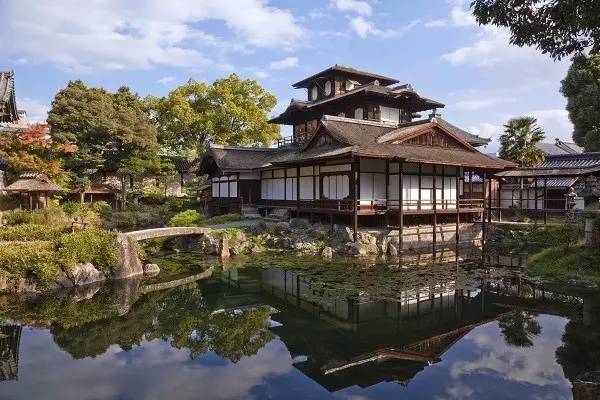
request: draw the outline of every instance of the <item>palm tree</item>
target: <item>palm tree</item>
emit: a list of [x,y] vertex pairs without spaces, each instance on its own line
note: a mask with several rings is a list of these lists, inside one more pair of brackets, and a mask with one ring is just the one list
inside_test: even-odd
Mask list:
[[505,133],[500,136],[500,142],[501,146],[499,156],[504,159],[515,162],[522,167],[531,167],[536,166],[542,163],[544,159],[544,152],[535,146],[545,138],[545,134],[543,130],[537,126],[537,120],[533,117],[520,117],[511,119],[504,125],[505,129]]

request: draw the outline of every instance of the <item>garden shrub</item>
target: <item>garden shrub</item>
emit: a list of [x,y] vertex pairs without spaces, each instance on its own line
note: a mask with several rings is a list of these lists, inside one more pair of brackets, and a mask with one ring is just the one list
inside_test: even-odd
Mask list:
[[27,210],[23,209],[16,209],[8,211],[3,213],[3,218],[6,222],[7,225],[11,225],[26,224],[31,222],[31,212]]
[[69,272],[78,263],[91,263],[98,269],[109,275],[118,265],[118,253],[116,241],[116,233],[104,230],[92,228],[62,235],[58,241],[58,259],[64,271]]
[[109,229],[116,229],[122,231],[127,231],[165,226],[173,214],[167,210],[165,206],[131,205],[127,210],[113,211],[108,215],[104,217],[102,223],[104,228]]
[[164,193],[160,192],[151,191],[146,193],[145,193],[141,196],[139,200],[142,204],[151,205],[161,205],[165,204],[167,197]]
[[58,275],[59,271],[54,243],[49,241],[32,241],[28,242],[0,242],[0,269],[11,279],[25,278],[33,274],[36,276],[38,285],[42,288],[49,287]]
[[175,227],[198,226],[202,225],[206,220],[205,216],[201,213],[195,210],[187,210],[179,213],[172,217],[169,222],[169,226]]
[[241,214],[237,213],[228,213],[226,214],[225,214],[209,218],[206,222],[206,225],[213,225],[220,224],[228,222],[237,221],[243,220],[244,218]]
[[30,218],[29,223],[50,226],[50,227],[63,228],[69,226],[71,222],[71,218],[67,215],[59,204],[55,202],[50,202],[48,207],[41,209],[37,209],[30,212]]
[[44,225],[34,224],[21,224],[19,225],[6,226],[0,228],[0,240],[9,241],[36,241],[40,240],[47,241],[52,241],[61,235],[61,229],[48,227]]
[[98,214],[101,218],[107,218],[112,214],[113,210],[111,206],[105,201],[98,201],[93,203],[91,207],[94,212]]
[[64,212],[68,215],[73,215],[78,213],[85,212],[87,209],[86,205],[82,203],[78,202],[71,201],[67,201],[62,204],[62,208]]

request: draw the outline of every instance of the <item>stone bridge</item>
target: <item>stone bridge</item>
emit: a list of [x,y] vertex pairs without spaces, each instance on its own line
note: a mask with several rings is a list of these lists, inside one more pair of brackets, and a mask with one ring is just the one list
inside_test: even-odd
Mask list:
[[143,240],[162,237],[167,237],[193,235],[203,235],[210,234],[214,230],[204,227],[168,227],[164,228],[149,229],[122,233],[118,233],[117,240],[119,252],[120,268],[116,271],[115,278],[120,279],[143,274],[143,266],[137,252],[137,242]]

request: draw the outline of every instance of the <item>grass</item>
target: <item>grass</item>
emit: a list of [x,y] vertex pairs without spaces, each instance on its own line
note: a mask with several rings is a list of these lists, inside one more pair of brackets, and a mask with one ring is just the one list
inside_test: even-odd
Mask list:
[[560,247],[547,248],[533,255],[528,259],[527,268],[529,274],[535,276],[552,281],[565,282],[571,279],[592,279],[596,284],[600,285],[600,249],[583,246],[577,246],[568,249]]

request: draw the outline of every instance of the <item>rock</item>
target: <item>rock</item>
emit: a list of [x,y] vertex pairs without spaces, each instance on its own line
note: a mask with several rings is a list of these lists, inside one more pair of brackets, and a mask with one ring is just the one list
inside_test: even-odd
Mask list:
[[367,251],[365,247],[366,246],[361,245],[363,244],[350,242],[345,244],[345,252],[350,255],[355,256],[363,256],[367,255]]
[[327,246],[326,248],[325,246],[321,252],[321,255],[326,258],[332,258],[333,256],[333,250],[331,247]]
[[144,266],[144,275],[152,276],[156,275],[160,273],[160,269],[158,265],[156,264],[150,263],[145,265]]
[[106,280],[106,278],[104,274],[96,269],[91,263],[78,263],[69,274],[74,286],[81,286],[89,284]]
[[572,278],[567,281],[568,285],[577,287],[582,288],[587,288],[594,289],[598,287],[597,284],[590,279],[586,278]]
[[350,227],[336,224],[333,229],[334,236],[342,242],[342,243],[351,242],[353,241],[353,231]]
[[387,235],[382,235],[377,241],[378,254],[386,255],[388,251],[389,241]]
[[223,235],[220,245],[220,254],[221,258],[229,258],[230,256],[229,241],[227,235]]
[[398,255],[398,250],[395,244],[391,243],[388,243],[387,250],[387,255],[390,257],[397,257]]
[[67,275],[64,271],[60,270],[59,269],[59,273],[55,281],[55,285],[59,288],[65,288],[72,287],[74,286],[73,282]]
[[252,244],[249,249],[251,253],[259,253],[263,251],[263,248],[257,244]]
[[291,230],[290,223],[286,222],[279,222],[275,224],[273,228],[274,233],[278,234],[282,234],[289,233]]
[[211,236],[207,235],[203,235],[201,240],[200,241],[199,245],[201,249],[205,254],[212,255],[218,255],[218,250],[219,244],[217,240]]
[[6,276],[1,274],[0,275],[0,292],[5,291],[7,290],[8,286],[8,280]]
[[305,229],[309,227],[310,227],[310,225],[309,221],[303,218],[292,218],[289,223],[289,227],[293,229]]
[[125,234],[119,233],[117,236],[117,240],[119,251],[119,267],[114,271],[113,275],[115,279],[120,279],[143,274],[143,267],[137,253],[137,244]]

